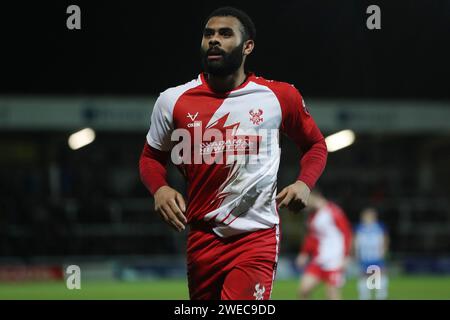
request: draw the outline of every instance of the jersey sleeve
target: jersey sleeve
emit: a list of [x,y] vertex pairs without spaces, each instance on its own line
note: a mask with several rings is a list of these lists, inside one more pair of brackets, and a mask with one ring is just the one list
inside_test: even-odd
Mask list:
[[166,167],[169,156],[169,152],[161,151],[152,147],[146,142],[140,157],[139,166],[141,181],[153,196],[159,188],[163,186],[168,185],[166,178],[167,172]]
[[297,179],[302,181],[307,184],[310,189],[312,189],[325,168],[327,156],[327,148],[324,138],[322,134],[308,110],[300,93],[293,85],[286,85],[280,100],[282,111],[282,119],[280,131],[294,141],[302,153],[300,164],[300,172]]
[[281,131],[294,141],[298,145],[303,149],[304,149],[318,141],[324,139],[313,118],[307,109],[303,98],[298,90],[293,86],[286,85],[288,86],[284,91],[282,102],[282,110],[283,112],[282,116]]
[[312,224],[312,216],[311,214],[308,218],[307,223],[307,232],[301,245],[299,250],[300,254],[306,254],[313,257],[317,255],[318,247],[318,239],[314,236],[311,224]]
[[303,243],[300,248],[300,253],[302,254],[306,254],[312,256],[314,256],[317,251],[318,246],[318,242],[316,238],[311,234],[307,234],[304,239]]
[[147,135],[147,141],[150,146],[158,150],[163,151],[168,151],[172,148],[171,135],[174,129],[172,109],[171,106],[173,104],[167,94],[163,93],[162,92],[156,101],[152,112],[150,128]]

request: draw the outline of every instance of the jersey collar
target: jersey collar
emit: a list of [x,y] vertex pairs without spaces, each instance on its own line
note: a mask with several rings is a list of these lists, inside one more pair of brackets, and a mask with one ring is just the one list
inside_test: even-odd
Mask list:
[[201,83],[203,85],[210,91],[216,94],[221,95],[228,95],[233,92],[240,89],[244,88],[255,76],[256,75],[252,72],[247,72],[246,74],[247,76],[244,82],[237,87],[227,92],[222,93],[218,93],[212,90],[209,86],[207,81],[206,80],[206,74],[203,72],[199,74],[198,79]]

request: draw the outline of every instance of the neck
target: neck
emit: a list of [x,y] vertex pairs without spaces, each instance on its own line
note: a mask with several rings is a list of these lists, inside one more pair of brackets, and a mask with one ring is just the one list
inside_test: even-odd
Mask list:
[[209,85],[213,91],[220,92],[227,92],[232,90],[239,86],[244,82],[246,78],[246,74],[245,74],[243,65],[236,71],[232,74],[224,76],[220,76],[208,74],[206,74],[206,79]]

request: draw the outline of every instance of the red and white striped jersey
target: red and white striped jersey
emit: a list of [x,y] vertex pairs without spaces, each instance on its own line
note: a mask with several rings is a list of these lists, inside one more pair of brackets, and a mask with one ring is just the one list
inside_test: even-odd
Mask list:
[[328,202],[326,206],[312,213],[308,218],[308,233],[305,238],[301,250],[302,253],[306,253],[312,256],[312,262],[318,264],[323,270],[330,271],[340,269],[344,262],[344,258],[350,253],[352,237],[351,227],[342,209],[332,202]]
[[[279,131],[289,136],[301,148],[305,150],[324,138],[307,110],[299,91],[290,84],[268,80],[250,73],[245,82],[230,92],[220,93],[212,91],[205,79],[204,74],[200,74],[197,79],[162,92],[156,102],[152,113],[150,130],[147,135],[147,141],[150,146],[161,151],[171,151],[173,162],[183,159],[184,163],[177,163],[188,181],[188,204],[186,213],[188,222],[207,221],[213,226],[214,232],[220,236],[225,237],[245,232],[270,228],[279,223],[275,200],[277,176],[280,160]],[[316,180],[306,172],[299,178],[311,187]],[[175,140],[187,132],[189,136],[183,136],[184,145],[190,147],[180,152],[180,144]],[[223,157],[221,162],[211,162],[209,157],[219,155]]]

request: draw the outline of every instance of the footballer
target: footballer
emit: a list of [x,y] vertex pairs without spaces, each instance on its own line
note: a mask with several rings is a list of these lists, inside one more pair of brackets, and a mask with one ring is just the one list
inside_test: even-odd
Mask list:
[[325,290],[327,299],[332,300],[341,300],[341,289],[345,282],[345,276],[346,268],[350,260],[351,247],[353,235],[351,225],[344,212],[338,205],[325,198],[323,194],[317,188],[312,191],[309,199],[308,208],[309,213],[307,222],[308,228],[308,232],[301,247],[300,253],[296,259],[296,263],[299,268],[304,270],[300,281],[299,292],[300,299],[309,299],[312,293],[321,282],[325,283]]
[[379,221],[377,209],[369,207],[362,210],[360,218],[361,220],[355,229],[355,237],[354,242],[355,256],[360,268],[360,278],[358,282],[358,292],[360,300],[368,300],[372,298],[372,293],[367,284],[368,277],[372,274],[371,268],[377,268],[381,271],[380,286],[375,292],[375,299],[380,300],[384,300],[388,298],[388,276],[385,265],[385,260],[389,246],[389,235],[384,224]]
[[[245,62],[254,49],[256,30],[251,18],[243,11],[230,7],[215,9],[205,21],[201,44],[201,61],[204,69],[194,80],[166,90],[160,94],[153,108],[150,127],[139,163],[141,179],[155,199],[155,211],[172,227],[181,232],[188,226],[187,255],[187,272],[190,299],[249,299],[263,300],[270,298],[277,265],[280,237],[278,208],[285,207],[297,212],[305,207],[311,190],[322,173],[326,164],[327,150],[324,138],[306,107],[299,91],[292,84],[268,80],[245,70]],[[277,194],[277,174],[280,162],[279,132],[292,139],[300,149],[300,172],[292,183]],[[166,176],[166,164],[171,160],[181,171],[188,185],[186,198],[167,183]]]

